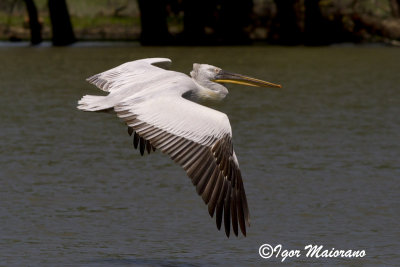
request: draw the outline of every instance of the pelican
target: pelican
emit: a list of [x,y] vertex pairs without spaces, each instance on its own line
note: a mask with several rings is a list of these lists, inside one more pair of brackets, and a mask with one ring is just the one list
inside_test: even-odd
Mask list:
[[280,85],[241,75],[228,72],[212,65],[195,63],[189,77],[185,74],[169,70],[172,60],[165,58],[147,58],[126,63],[88,78],[87,81],[109,94],[105,96],[84,95],[78,102],[78,109],[85,111],[115,111],[116,115],[128,125],[128,133],[133,136],[133,145],[143,155],[145,151],[149,153],[157,149],[168,155],[186,171],[198,193],[208,207],[208,211],[211,217],[216,216],[216,224],[219,231],[224,217],[225,236],[229,237],[231,224],[234,234],[238,237],[238,225],[242,233],[246,237],[246,225],[249,226],[249,211],[238,160],[233,149],[231,125],[226,114],[196,103],[201,100],[222,100],[229,93],[223,83],[233,83],[251,86],[280,88]]

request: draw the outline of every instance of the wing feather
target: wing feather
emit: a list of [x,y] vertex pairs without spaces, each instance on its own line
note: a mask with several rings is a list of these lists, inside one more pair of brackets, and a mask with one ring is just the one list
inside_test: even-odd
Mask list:
[[179,96],[167,96],[151,98],[140,101],[136,99],[128,99],[114,107],[117,115],[127,123],[134,131],[134,139],[138,134],[140,151],[143,154],[145,149],[156,148],[169,155],[172,159],[183,167],[195,186],[197,192],[208,206],[208,212],[212,218],[215,212],[217,228],[220,229],[222,221],[222,214],[224,214],[225,235],[229,236],[231,223],[234,234],[238,235],[238,225],[245,236],[246,234],[246,224],[248,225],[249,216],[246,197],[236,156],[233,149],[230,123],[226,115],[222,113],[187,100]]
[[202,173],[202,175],[197,185],[196,186],[196,190],[199,195],[200,195],[203,193],[206,186],[213,172],[216,168],[216,166],[214,162],[212,162],[208,167],[206,171],[207,172]]
[[220,230],[222,221],[222,217],[224,205],[224,201],[226,193],[228,189],[229,183],[226,178],[223,181],[222,190],[220,193],[220,194],[217,201],[216,211],[216,222],[218,230]]
[[218,198],[220,194],[224,181],[225,180],[221,172],[219,172],[219,176],[217,180],[217,184],[215,185],[210,199],[208,203],[208,210],[211,217],[213,217],[214,213],[217,203]]
[[228,237],[230,234],[230,213],[231,207],[230,209],[231,193],[232,188],[229,184],[228,187],[228,189],[225,197],[224,204],[224,220],[225,232]]
[[214,168],[214,170],[210,177],[210,178],[202,194],[203,202],[204,200],[205,204],[208,204],[211,197],[211,195],[215,187],[216,182],[217,184],[217,179],[219,178],[220,174],[220,172],[218,168]]
[[142,82],[148,78],[147,73],[151,71],[154,76],[154,72],[163,72],[162,68],[168,69],[171,63],[171,60],[166,58],[149,58],[125,63],[116,67],[101,73],[92,76],[86,79],[89,83],[93,84],[103,91],[110,92],[114,90],[125,86],[129,86],[131,87]]
[[230,200],[231,208],[232,226],[234,232],[237,237],[238,234],[238,228],[237,211],[237,203],[236,192],[235,188],[232,187],[231,190],[231,202]]

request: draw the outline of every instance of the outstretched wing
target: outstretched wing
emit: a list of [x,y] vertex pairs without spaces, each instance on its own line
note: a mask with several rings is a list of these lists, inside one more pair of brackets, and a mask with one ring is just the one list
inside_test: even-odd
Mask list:
[[234,233],[238,236],[238,223],[243,234],[246,235],[246,224],[249,225],[249,211],[241,174],[236,156],[233,149],[231,127],[228,119],[225,114],[190,101],[178,96],[167,96],[143,99],[127,99],[114,107],[117,115],[125,121],[127,125],[133,129],[138,136],[142,139],[141,144],[147,142],[154,147],[169,155],[172,159],[183,167],[196,187],[197,192],[208,206],[208,210],[211,217],[216,213],[216,223],[219,230],[224,216],[225,233],[229,238],[231,221]]
[[143,79],[147,79],[149,77],[148,73],[150,72],[156,76],[157,72],[164,73],[163,69],[168,69],[171,64],[171,60],[167,58],[146,58],[148,59],[143,59],[125,63],[114,68],[87,78],[87,81],[95,85],[100,89],[107,92],[110,92],[116,89],[126,86],[133,87],[137,83],[143,82]]

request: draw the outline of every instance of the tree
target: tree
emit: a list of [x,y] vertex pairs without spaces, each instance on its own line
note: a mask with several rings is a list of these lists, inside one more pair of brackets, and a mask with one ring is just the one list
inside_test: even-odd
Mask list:
[[343,16],[340,12],[333,14],[328,18],[322,14],[321,8],[320,4],[324,1],[318,0],[304,0],[305,10],[304,33],[304,44],[309,45],[326,45],[334,43],[345,42],[354,42],[358,41],[356,35],[352,34],[348,31],[343,23]]
[[[184,19],[184,43],[189,44],[243,44],[251,42],[245,30],[246,26],[250,24],[253,5],[253,0],[189,0],[183,1]],[[208,33],[204,30],[208,27],[212,31]]]
[[214,11],[215,5],[214,1],[206,0],[187,0],[183,1],[184,21],[183,42],[186,44],[203,44],[207,42],[207,37],[205,32],[205,28],[209,21],[209,15]]
[[325,21],[321,13],[319,5],[319,0],[304,0],[305,10],[304,33],[305,44],[310,45],[321,45],[326,43],[326,35],[323,33],[329,31],[325,27]]
[[250,39],[248,35],[245,30],[246,26],[250,25],[253,6],[253,0],[221,0],[218,22],[217,26],[217,33],[219,38],[221,38],[224,44],[246,44],[250,43]]
[[400,0],[390,0],[390,4],[392,12],[392,15],[396,18],[400,18]]
[[272,38],[274,42],[285,45],[297,45],[302,43],[302,39],[301,32],[298,21],[296,9],[297,0],[275,0],[275,4],[277,8],[277,14],[275,20],[275,25],[273,29],[274,35]]
[[71,44],[76,41],[69,15],[68,8],[65,0],[48,0],[48,5],[52,27],[52,41],[53,45],[58,46],[62,46]]
[[141,25],[141,43],[144,45],[161,45],[170,43],[171,37],[168,31],[166,5],[165,0],[138,0],[139,7],[140,11]]
[[29,24],[31,35],[31,43],[32,45],[36,45],[42,42],[41,29],[41,24],[39,23],[37,9],[35,4],[33,0],[24,0],[25,2],[29,18]]

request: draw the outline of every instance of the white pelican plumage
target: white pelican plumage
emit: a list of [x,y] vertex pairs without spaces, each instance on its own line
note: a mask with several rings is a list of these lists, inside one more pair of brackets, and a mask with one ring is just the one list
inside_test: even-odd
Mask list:
[[86,95],[78,102],[78,109],[86,111],[95,111],[114,110],[118,116],[127,124],[129,134],[133,136],[134,148],[139,147],[142,156],[146,149],[148,153],[157,149],[167,154],[185,170],[196,187],[197,192],[208,206],[208,211],[211,217],[216,214],[216,227],[220,230],[223,214],[224,218],[225,233],[229,238],[231,221],[234,234],[238,236],[238,224],[244,236],[246,235],[246,224],[249,225],[249,213],[247,201],[237,158],[233,149],[231,128],[227,115],[196,103],[190,100],[208,99],[221,100],[227,95],[228,91],[221,83],[235,83],[252,86],[277,87],[282,86],[237,74],[228,73],[217,67],[205,64],[194,64],[190,77],[182,73],[168,70],[172,60],[164,58],[149,58],[129,62],[91,77],[86,80],[105,91],[110,93],[106,96],[98,96]]

